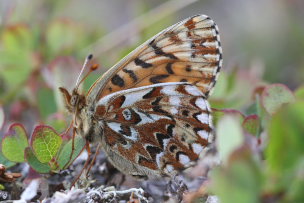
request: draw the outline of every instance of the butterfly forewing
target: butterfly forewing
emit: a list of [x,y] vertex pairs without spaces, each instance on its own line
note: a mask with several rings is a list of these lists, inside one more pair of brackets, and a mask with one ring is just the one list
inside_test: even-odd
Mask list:
[[[164,83],[160,84],[152,85],[122,91],[111,94],[99,100],[97,104],[95,117],[103,123],[103,143],[105,150],[113,164],[122,171],[129,174],[137,176],[147,176],[151,175],[156,176],[171,175],[190,166],[193,162],[197,160],[200,154],[208,145],[212,140],[212,124],[209,105],[204,95],[197,87],[190,84],[182,83]],[[117,162],[118,159],[125,159],[124,164]]]
[[219,72],[221,67],[222,59],[222,53],[220,44],[220,40],[217,27],[213,20],[204,15],[197,15],[180,22],[168,28],[149,40],[132,52],[110,70],[93,85],[88,94],[88,98],[93,101],[97,101],[109,94],[122,90],[150,85],[158,83],[175,82],[187,82],[196,86],[208,97],[210,92],[215,84]]

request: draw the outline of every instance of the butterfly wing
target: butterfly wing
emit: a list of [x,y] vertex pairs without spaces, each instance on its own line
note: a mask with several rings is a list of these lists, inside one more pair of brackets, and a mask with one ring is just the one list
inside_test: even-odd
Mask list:
[[215,84],[222,62],[222,53],[218,29],[214,21],[204,15],[197,15],[184,20],[164,30],[152,38],[136,49],[118,63],[113,67],[94,83],[89,91],[87,98],[94,102],[109,94],[126,89],[150,85],[158,83],[175,82],[187,82],[196,86],[208,97]]
[[136,176],[158,176],[171,175],[190,166],[196,161],[203,150],[213,141],[212,130],[211,110],[207,101],[204,95],[197,87],[190,84],[180,83],[165,83],[135,88],[114,93],[107,96],[98,101],[94,117],[100,122],[103,122],[103,130],[102,141],[103,147],[113,165],[125,173]]

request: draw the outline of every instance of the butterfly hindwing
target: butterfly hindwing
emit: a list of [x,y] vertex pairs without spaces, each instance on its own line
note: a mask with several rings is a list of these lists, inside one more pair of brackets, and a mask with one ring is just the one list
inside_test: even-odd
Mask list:
[[200,154],[208,145],[212,140],[212,124],[209,105],[204,95],[196,86],[185,83],[162,83],[159,84],[130,89],[110,94],[98,101],[96,108],[95,115],[103,124],[103,134],[102,141],[109,158],[119,168],[123,171],[122,166],[116,164],[113,157],[118,156],[124,159],[129,163],[135,163],[137,167],[130,167],[128,173],[132,175],[148,175],[148,171],[154,171],[158,176],[169,175],[178,170],[182,170],[190,166],[193,162],[197,160]]

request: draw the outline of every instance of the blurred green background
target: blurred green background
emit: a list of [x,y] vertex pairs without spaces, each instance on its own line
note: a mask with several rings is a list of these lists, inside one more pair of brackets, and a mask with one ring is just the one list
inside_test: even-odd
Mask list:
[[102,69],[90,76],[86,83],[86,88],[105,71],[130,51],[163,29],[185,18],[199,13],[209,15],[219,25],[224,55],[224,61],[223,72],[230,72],[236,69],[245,70],[244,74],[263,79],[267,82],[283,83],[292,89],[296,88],[304,78],[304,2],[300,0],[229,0],[209,0],[203,1],[187,0],[174,0],[170,1],[156,0],[115,0],[111,1],[99,0],[77,1],[61,0],[46,1],[32,0],[1,0],[0,7],[0,103],[5,113],[5,123],[12,121],[26,122],[30,126],[39,120],[44,121],[50,114],[62,109],[62,102],[57,90],[59,86],[73,87],[80,67],[84,59],[88,54],[93,53],[97,62],[101,64]]

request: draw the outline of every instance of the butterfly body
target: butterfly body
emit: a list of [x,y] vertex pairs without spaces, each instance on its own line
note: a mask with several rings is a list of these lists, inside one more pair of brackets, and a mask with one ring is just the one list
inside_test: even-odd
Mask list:
[[100,142],[102,147],[111,163],[122,172],[132,176],[149,178],[153,177],[170,176],[193,165],[213,141],[211,111],[207,99],[216,81],[222,62],[221,50],[217,26],[208,16],[198,15],[184,20],[166,29],[155,36],[136,49],[114,66],[93,84],[86,96],[79,94],[76,88],[71,95],[63,88],[60,89],[64,96],[68,110],[74,115],[75,130],[77,134],[92,142]]

